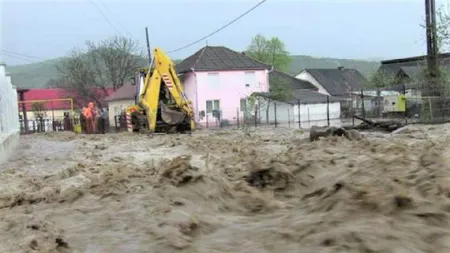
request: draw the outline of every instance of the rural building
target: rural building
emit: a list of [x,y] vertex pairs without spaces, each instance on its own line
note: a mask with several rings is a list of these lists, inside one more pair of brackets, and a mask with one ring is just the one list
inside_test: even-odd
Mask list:
[[343,115],[349,115],[352,110],[352,100],[354,100],[354,92],[362,90],[364,84],[367,80],[357,69],[348,69],[341,67],[332,69],[305,69],[294,77],[298,79],[310,82],[317,88],[319,93],[339,98],[341,105],[341,111]]
[[[323,125],[327,123],[327,109],[330,120],[334,121],[339,120],[341,113],[340,99],[319,93],[317,88],[309,82],[301,80],[275,70],[269,73],[270,84],[277,82],[282,82],[290,88],[291,92],[290,96],[284,99],[280,99],[276,100],[272,99],[273,93],[267,92],[253,93],[257,98],[261,123],[265,123],[274,124],[276,119],[277,123],[285,125],[289,124],[293,125],[298,124],[299,118],[302,125],[308,127],[312,125]],[[300,107],[300,116],[299,114]]]
[[[427,66],[427,56],[425,55],[412,57],[403,58],[381,61],[381,65],[377,72],[383,75],[392,75],[392,77],[395,77],[395,84],[391,89],[402,93],[406,90],[406,97],[420,97],[421,93],[419,81],[424,71]],[[439,61],[441,69],[448,71],[450,71],[450,53],[439,54]]]
[[212,113],[216,110],[221,112],[221,119],[225,119],[229,121],[237,121],[238,110],[241,110],[241,106],[247,97],[254,92],[267,92],[269,88],[268,74],[271,67],[252,59],[244,54],[232,50],[222,46],[206,46],[185,59],[176,66],[177,71],[180,75],[181,81],[184,85],[185,92],[188,98],[192,101],[196,117],[196,121],[205,124],[208,120],[211,122],[218,122]]
[[349,97],[352,92],[361,90],[363,86],[363,83],[367,81],[365,77],[356,69],[347,69],[343,67],[339,67],[335,69],[306,69],[295,75],[295,78],[302,80],[307,81],[311,83],[317,88],[319,93],[326,95],[329,95],[337,97]]
[[[73,92],[65,89],[57,88],[53,88],[49,89],[29,89],[24,92],[24,100],[19,102],[19,112],[20,118],[23,118],[23,108],[24,106],[27,113],[27,120],[35,120],[40,114],[43,119],[52,120],[60,120],[64,117],[64,113],[70,113],[72,105],[71,106],[70,98],[72,98],[74,102],[73,106],[74,110],[81,109],[83,105],[87,105],[88,99],[80,97]],[[99,93],[99,97],[104,97],[103,92],[100,88],[97,92]],[[107,92],[111,93],[113,89],[108,89]],[[105,109],[105,104],[101,106]]]
[[123,113],[126,108],[130,106],[135,104],[135,99],[137,90],[136,89],[136,85],[130,84],[124,84],[124,85],[111,94],[107,97],[105,99],[108,105],[108,113],[110,126],[115,126],[115,118]]

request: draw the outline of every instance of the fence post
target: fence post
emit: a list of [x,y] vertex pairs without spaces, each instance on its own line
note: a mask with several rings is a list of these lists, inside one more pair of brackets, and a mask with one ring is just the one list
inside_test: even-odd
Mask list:
[[330,122],[329,107],[329,96],[327,96],[327,124],[328,128],[330,126]]
[[258,117],[261,117],[261,108],[259,103],[257,104],[256,105],[258,109]]
[[239,130],[240,125],[240,121],[239,116],[240,118],[239,112],[239,108],[237,108],[237,126]]
[[308,127],[310,128],[311,127],[310,122],[310,109],[308,106],[307,110],[308,120]]
[[364,119],[365,117],[365,113],[364,98],[364,94],[362,88],[361,90],[361,94],[360,92],[361,99],[362,103],[361,101],[362,116]]
[[298,110],[298,126],[300,130],[301,127],[301,120],[300,105],[300,99],[298,99],[298,106],[297,104]]
[[277,111],[276,102],[274,102],[274,115],[275,123],[275,127],[277,127]]
[[404,96],[405,100],[405,114],[404,112],[405,120],[405,124],[407,124],[408,112],[407,106],[406,91],[406,86],[407,85],[403,84],[403,93],[405,97]]
[[255,113],[254,111],[255,115],[255,122],[254,120],[255,127],[257,127],[257,123],[258,111],[258,105],[255,105]]
[[352,125],[355,126],[355,110],[352,110]]
[[290,111],[288,107],[288,128],[290,128]]

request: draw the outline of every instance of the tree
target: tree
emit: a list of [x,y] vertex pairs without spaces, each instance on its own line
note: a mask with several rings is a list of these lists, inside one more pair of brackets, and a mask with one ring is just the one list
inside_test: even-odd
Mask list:
[[394,74],[385,71],[379,70],[371,75],[363,84],[363,88],[376,88],[374,89],[393,87],[396,83],[397,85],[398,80]]
[[33,102],[32,105],[32,110],[35,117],[35,119],[37,119],[44,115],[45,111],[45,104],[42,102]]
[[[437,19],[436,26],[437,39],[438,49],[439,53],[449,50],[450,44],[450,16],[449,11],[448,4],[447,2],[447,6],[441,5],[437,11],[436,12]],[[424,24],[423,27],[425,27]]]
[[82,50],[78,49],[74,49],[57,65],[57,69],[60,75],[60,80],[51,80],[49,85],[70,90],[77,96],[92,100],[99,104],[102,98],[107,95],[108,88],[118,89],[125,83],[132,78],[134,73],[138,67],[145,63],[142,56],[142,51],[139,50],[137,42],[123,37],[116,36],[96,43],[89,41],[86,42],[86,49]]
[[288,71],[289,66],[291,59],[289,53],[286,49],[285,44],[277,37],[273,37],[269,39],[265,38],[263,35],[259,34],[252,38],[251,44],[248,47],[246,52],[248,56],[263,63],[273,66],[277,70],[284,72]]
[[[249,57],[273,67],[275,71],[287,72],[291,61],[290,55],[286,48],[285,44],[277,37],[267,38],[261,34],[258,34],[253,37],[251,43],[247,48],[246,53]],[[270,73],[269,82],[270,99],[275,100],[289,100],[292,96],[292,89],[286,79],[282,77],[283,74],[274,73]],[[270,108],[270,100],[266,103],[260,100],[260,107],[265,105],[267,116]]]

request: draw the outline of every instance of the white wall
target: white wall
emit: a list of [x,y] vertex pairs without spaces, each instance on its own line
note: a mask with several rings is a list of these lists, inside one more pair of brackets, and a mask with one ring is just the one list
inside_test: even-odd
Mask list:
[[18,113],[18,102],[16,89],[13,88],[10,77],[6,76],[5,69],[5,65],[0,64],[0,163],[8,159],[11,154],[13,153],[19,142],[19,137],[20,129]]
[[18,132],[20,131],[20,128],[18,114],[18,106],[17,91],[12,85],[10,76],[6,76],[5,69],[5,65],[0,65],[0,132],[4,134],[8,134]]
[[122,113],[126,108],[135,104],[135,101],[133,100],[117,100],[115,101],[109,101],[108,104],[108,111],[109,123],[111,127],[114,127],[115,125],[115,116],[116,116]]
[[[320,121],[327,120],[327,103],[318,103],[316,104],[300,104],[300,114],[301,122],[304,123],[316,121]],[[330,102],[329,107],[329,119],[336,119],[340,118],[340,107],[341,107],[339,102]],[[295,114],[298,117],[298,106],[294,106]]]
[[[277,123],[285,125],[290,123],[293,128],[298,122],[298,105],[292,105],[281,102],[277,102],[271,101],[269,106],[267,100],[259,99],[260,115],[261,123],[267,124],[267,117],[266,110],[268,105],[268,119],[270,124],[274,124],[275,120],[275,103],[276,103],[276,115]],[[300,120],[301,124],[307,127],[314,124],[319,125],[326,125],[327,115],[327,103],[319,103],[315,104],[300,104]],[[330,120],[340,119],[340,109],[341,107],[339,102],[333,102],[329,104],[329,114]]]
[[327,95],[330,95],[324,87],[306,70],[303,71],[295,76],[295,78],[305,81],[307,81],[314,85],[318,90],[319,93]]

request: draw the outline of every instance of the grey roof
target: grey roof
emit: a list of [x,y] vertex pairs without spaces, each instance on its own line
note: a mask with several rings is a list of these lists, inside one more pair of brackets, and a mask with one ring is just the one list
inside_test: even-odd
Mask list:
[[273,84],[277,82],[282,82],[286,84],[292,89],[294,90],[299,89],[311,89],[316,90],[318,89],[314,85],[309,82],[298,79],[282,72],[275,70],[274,70],[269,73],[269,85]]
[[206,46],[199,50],[176,65],[176,69],[178,73],[183,73],[190,72],[192,67],[197,71],[210,71],[233,70],[255,70],[270,69],[271,67],[267,65],[257,61],[243,54],[222,46]]
[[423,70],[423,67],[419,66],[402,66],[404,67],[400,67],[400,71],[401,71],[406,75],[411,78],[415,78],[419,77]]
[[106,96],[105,101],[109,101],[126,100],[134,100],[137,93],[136,87],[137,86],[127,83],[121,87],[107,97]]
[[[291,104],[298,104],[299,101],[301,105],[302,104],[307,104],[326,103],[327,101],[327,96],[329,102],[337,102],[345,100],[344,98],[341,98],[330,96],[325,95],[318,92],[314,90],[306,89],[298,89],[293,92],[293,98],[288,101],[279,101]],[[260,92],[258,93],[254,93],[255,95],[267,98],[271,98],[271,93],[269,92]]]
[[335,96],[346,95],[355,90],[360,90],[362,87],[362,83],[366,81],[366,79],[358,70],[354,69],[337,69],[304,69],[309,73],[319,82],[330,95]]
[[[381,71],[393,74],[397,74],[401,69],[403,67],[416,67],[423,68],[427,66],[426,55],[412,57],[396,59],[381,61],[381,65],[378,71],[380,72]],[[441,66],[450,66],[450,53],[444,53],[439,55],[440,63]]]

